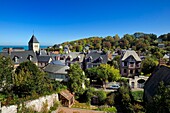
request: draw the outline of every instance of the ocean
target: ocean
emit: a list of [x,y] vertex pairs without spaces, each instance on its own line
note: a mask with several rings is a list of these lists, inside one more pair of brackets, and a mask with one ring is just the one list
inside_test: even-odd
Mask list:
[[[3,48],[25,48],[23,49],[28,50],[28,46],[20,45],[14,45],[16,46],[12,45],[0,45],[0,52],[2,52]],[[40,46],[41,50],[42,49],[49,47],[50,46]]]

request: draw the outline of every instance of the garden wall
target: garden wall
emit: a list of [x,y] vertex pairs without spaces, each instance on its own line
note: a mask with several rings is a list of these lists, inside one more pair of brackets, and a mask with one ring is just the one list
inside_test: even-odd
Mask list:
[[[48,109],[54,105],[52,104],[56,101],[59,101],[58,96],[58,94],[53,94],[51,95],[46,96],[42,97],[41,97],[38,99],[30,101],[25,102],[25,104],[27,108],[31,107],[35,110],[39,112],[40,112],[45,102],[46,104],[46,101],[48,105]],[[17,113],[17,105],[13,105],[9,106],[3,106],[1,109],[1,113]]]

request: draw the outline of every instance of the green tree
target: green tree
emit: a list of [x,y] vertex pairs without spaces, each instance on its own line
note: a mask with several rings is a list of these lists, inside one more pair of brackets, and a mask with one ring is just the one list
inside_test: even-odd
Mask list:
[[147,57],[146,59],[142,61],[141,66],[142,72],[145,74],[149,74],[153,72],[155,68],[158,64],[158,61],[150,57]]
[[99,80],[103,82],[103,87],[105,88],[107,80],[108,81],[116,81],[120,78],[120,74],[119,70],[114,68],[114,67],[107,64],[101,64],[100,66],[87,69],[86,72],[87,77],[91,78],[89,79],[91,80],[95,80],[93,79],[98,80]]
[[146,105],[146,112],[149,113],[169,113],[170,111],[170,88],[165,86],[163,82],[160,82],[159,86],[158,87],[157,93],[152,97],[152,102],[148,102]]
[[119,69],[120,67],[120,55],[118,55],[114,57],[113,60],[109,61],[108,62],[109,65],[114,67],[115,69]]
[[0,87],[4,89],[2,90],[8,94],[10,92],[12,81],[13,76],[14,72],[13,74],[14,66],[10,58],[9,57],[5,57],[0,55]]
[[96,91],[94,94],[98,97],[99,103],[100,105],[104,104],[107,97],[106,92],[105,93],[102,89],[101,91]]
[[33,62],[29,61],[25,62],[24,62],[20,64],[21,65],[17,67],[15,76],[14,77],[14,84],[13,88],[14,92],[15,93],[20,96],[25,95],[23,96],[29,95],[33,93],[42,94],[46,92],[46,91],[50,92],[52,89],[52,87],[50,81],[47,77],[45,73],[40,70],[39,69]]
[[76,63],[72,65],[71,66],[68,72],[69,78],[68,85],[68,89],[69,87],[70,91],[75,93],[77,99],[78,98],[80,98],[78,97],[84,93],[84,89],[83,89],[82,85],[85,84],[85,79],[86,79],[85,75],[83,71],[80,67],[79,64]]

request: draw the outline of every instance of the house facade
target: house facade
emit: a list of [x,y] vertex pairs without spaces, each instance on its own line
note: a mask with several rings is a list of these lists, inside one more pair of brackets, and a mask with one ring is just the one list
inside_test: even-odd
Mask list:
[[64,65],[61,65],[57,64],[59,65],[52,64],[48,64],[44,69],[44,71],[48,73],[49,78],[54,79],[57,81],[62,81],[67,82],[68,80],[69,79],[67,69],[68,71],[69,67]]
[[14,49],[10,48],[9,47],[8,52],[1,52],[0,55],[7,57],[10,57],[14,64],[14,68],[18,67],[20,63],[26,62],[27,61],[31,61],[36,65],[38,65],[38,61],[36,55],[33,51],[14,51],[12,50]]
[[95,67],[100,65],[101,64],[106,64],[109,60],[110,59],[108,54],[106,53],[101,52],[103,51],[94,51],[87,53],[85,57],[84,63],[85,65],[85,69]]
[[135,51],[131,50],[126,50],[128,51],[124,51],[126,52],[122,55],[120,63],[121,75],[124,77],[134,77],[135,75],[139,75],[139,74],[141,71],[141,60],[137,53]]

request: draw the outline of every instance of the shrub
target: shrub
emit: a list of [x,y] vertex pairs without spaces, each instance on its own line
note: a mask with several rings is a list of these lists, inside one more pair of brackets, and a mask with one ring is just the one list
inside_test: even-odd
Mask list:
[[145,92],[141,91],[135,91],[131,92],[131,93],[135,101],[143,101],[143,93]]

